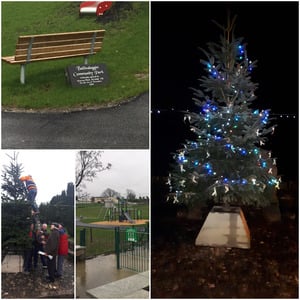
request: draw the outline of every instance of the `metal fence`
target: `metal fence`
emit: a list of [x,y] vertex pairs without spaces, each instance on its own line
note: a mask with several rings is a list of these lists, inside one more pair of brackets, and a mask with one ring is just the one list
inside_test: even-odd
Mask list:
[[117,227],[115,232],[116,240],[116,248],[117,264],[117,268],[126,268],[135,271],[139,272],[143,272],[149,270],[149,233],[147,229],[138,227],[127,228]]
[[105,228],[89,227],[79,228],[79,244],[86,247],[86,257],[93,257],[99,255],[105,255],[115,253],[116,255],[116,269],[126,268],[138,272],[143,272],[149,270],[149,230],[148,226],[142,227],[138,226],[126,227]]
[[[79,228],[79,246],[86,246],[85,256],[88,258],[93,257],[99,255],[115,253],[115,232],[114,228],[109,228],[87,227]],[[77,243],[78,245],[78,240]]]

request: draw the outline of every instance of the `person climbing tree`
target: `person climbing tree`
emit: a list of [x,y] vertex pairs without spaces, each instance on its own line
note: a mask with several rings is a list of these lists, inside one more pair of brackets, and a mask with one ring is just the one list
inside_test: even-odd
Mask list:
[[24,176],[20,177],[20,180],[23,181],[26,187],[27,193],[27,199],[30,203],[32,207],[33,213],[33,215],[35,215],[39,213],[38,207],[36,203],[35,199],[37,195],[37,187],[31,175],[26,175],[28,176]]

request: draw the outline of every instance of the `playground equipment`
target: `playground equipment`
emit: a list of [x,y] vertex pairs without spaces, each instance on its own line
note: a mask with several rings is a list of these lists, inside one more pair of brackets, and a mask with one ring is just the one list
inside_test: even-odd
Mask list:
[[112,2],[106,1],[85,1],[87,2],[82,2],[80,5],[80,9],[79,13],[81,17],[84,14],[96,14],[96,17],[103,15],[105,11],[107,11],[112,6]]
[[104,217],[104,221],[115,221],[124,222],[135,223],[135,220],[137,220],[141,219],[141,210],[135,209],[137,208],[132,208],[128,207],[128,204],[126,200],[121,200],[117,199],[117,203],[111,199],[109,199],[105,201],[105,207],[106,209]]

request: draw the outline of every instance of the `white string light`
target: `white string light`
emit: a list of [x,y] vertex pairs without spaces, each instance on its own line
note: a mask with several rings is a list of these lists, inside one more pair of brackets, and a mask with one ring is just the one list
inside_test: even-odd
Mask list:
[[[297,116],[296,114],[278,113],[270,113],[270,117],[276,117],[280,119],[285,119],[292,120],[297,118]],[[155,109],[151,110],[151,113],[154,114],[160,114],[160,115],[164,112],[174,112],[185,113],[189,112],[189,110],[183,111],[185,110],[178,110],[174,108],[170,108],[172,109]],[[190,115],[189,117],[185,117],[184,121],[185,120],[186,121],[187,119],[190,120]],[[249,114],[250,116],[250,113],[240,113],[239,115]]]

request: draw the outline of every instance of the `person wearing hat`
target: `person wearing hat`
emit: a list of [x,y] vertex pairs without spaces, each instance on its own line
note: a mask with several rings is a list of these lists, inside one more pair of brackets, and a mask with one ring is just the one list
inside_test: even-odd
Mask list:
[[19,178],[22,182],[24,182],[27,192],[27,199],[30,203],[32,207],[33,213],[33,214],[37,214],[39,213],[37,204],[36,203],[35,199],[37,195],[37,187],[31,175],[26,175],[28,176],[23,176]]
[[[55,278],[56,260],[58,252],[60,235],[58,230],[58,226],[59,227],[57,223],[53,222],[51,225],[50,229],[51,231],[48,238],[44,248],[45,255],[47,256],[48,274],[46,278],[48,282],[54,282]],[[50,254],[51,258],[50,260],[49,256]]]

